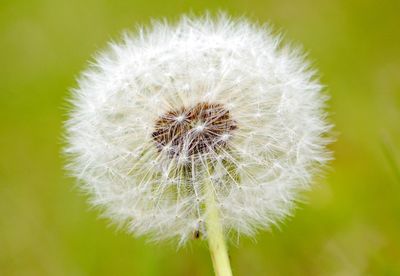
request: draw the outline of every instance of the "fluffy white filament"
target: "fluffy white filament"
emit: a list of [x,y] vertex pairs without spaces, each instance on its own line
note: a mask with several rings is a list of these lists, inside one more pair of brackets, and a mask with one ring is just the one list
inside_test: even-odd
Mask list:
[[[204,205],[204,183],[211,181],[225,232],[251,235],[276,223],[289,214],[299,192],[308,188],[311,178],[330,157],[325,148],[329,140],[325,136],[330,127],[325,121],[324,107],[325,97],[321,93],[321,86],[298,51],[281,46],[280,39],[272,34],[268,27],[255,25],[244,19],[234,20],[222,15],[215,18],[208,16],[197,18],[183,16],[177,24],[156,21],[150,29],[142,29],[135,35],[125,35],[122,43],[111,43],[110,47],[96,58],[95,63],[83,73],[71,100],[73,107],[66,125],[68,145],[66,151],[71,157],[70,167],[91,197],[91,203],[102,208],[105,215],[114,221],[128,227],[129,231],[138,235],[149,234],[156,240],[177,237],[182,244],[194,236],[207,235],[204,223],[207,214]],[[235,130],[219,133],[207,145],[208,149],[195,155],[188,154],[183,145],[180,154],[170,154],[172,143],[157,147],[154,135],[156,121],[172,110],[192,107],[200,103],[220,104],[227,110],[237,126]],[[192,134],[181,140],[189,146],[196,132],[208,131],[206,121],[193,126]],[[175,118],[177,124],[185,120],[185,112]],[[210,143],[218,141],[224,146],[214,147]]]

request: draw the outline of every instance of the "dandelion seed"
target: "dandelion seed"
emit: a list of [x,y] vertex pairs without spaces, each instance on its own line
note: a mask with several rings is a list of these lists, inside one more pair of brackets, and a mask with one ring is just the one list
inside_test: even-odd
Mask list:
[[[280,46],[280,39],[266,26],[258,26],[243,19],[234,20],[222,15],[215,18],[209,16],[194,18],[183,16],[177,24],[156,23],[149,29],[141,30],[140,35],[125,35],[122,43],[112,43],[111,47],[96,58],[95,64],[82,74],[71,101],[73,107],[67,124],[68,144],[66,151],[72,158],[70,168],[83,184],[83,188],[92,196],[92,203],[102,208],[106,216],[119,223],[127,226],[129,231],[137,235],[147,234],[158,240],[177,238],[182,245],[189,239],[207,238],[215,240],[222,233],[236,233],[240,235],[252,235],[261,229],[266,229],[277,223],[290,213],[299,192],[307,189],[312,178],[330,156],[324,147],[330,142],[326,135],[331,126],[325,122],[324,104],[326,97],[321,94],[321,87],[299,51]],[[213,238],[209,221],[218,221]]]

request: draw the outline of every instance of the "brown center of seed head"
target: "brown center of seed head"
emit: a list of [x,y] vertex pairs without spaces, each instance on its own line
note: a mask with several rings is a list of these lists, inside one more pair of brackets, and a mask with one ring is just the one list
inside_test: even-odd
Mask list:
[[156,144],[157,148],[160,152],[166,152],[170,158],[178,157],[189,157],[204,153],[211,153],[216,151],[220,148],[226,146],[233,132],[237,127],[237,123],[232,118],[228,110],[221,104],[214,104],[205,102],[201,102],[191,107],[183,107],[171,110],[165,113],[156,120],[152,137]]

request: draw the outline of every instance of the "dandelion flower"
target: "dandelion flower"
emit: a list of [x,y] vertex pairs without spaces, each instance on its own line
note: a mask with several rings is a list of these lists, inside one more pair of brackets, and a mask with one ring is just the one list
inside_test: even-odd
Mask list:
[[257,230],[266,229],[280,221],[290,213],[299,193],[308,188],[313,176],[330,157],[325,148],[329,140],[325,136],[330,127],[325,120],[324,105],[326,98],[321,92],[321,86],[299,51],[281,45],[280,37],[273,35],[269,27],[251,23],[245,19],[231,19],[224,15],[216,17],[206,16],[199,18],[183,16],[178,23],[154,22],[149,29],[140,29],[136,35],[126,34],[121,43],[111,43],[108,49],[96,57],[94,64],[81,75],[78,88],[74,89],[71,101],[73,107],[66,125],[68,144],[66,151],[72,157],[70,167],[90,195],[92,204],[102,208],[105,215],[137,235],[146,234],[156,240],[175,238],[183,245],[188,239],[210,237],[209,220],[219,220],[217,232],[252,236]]

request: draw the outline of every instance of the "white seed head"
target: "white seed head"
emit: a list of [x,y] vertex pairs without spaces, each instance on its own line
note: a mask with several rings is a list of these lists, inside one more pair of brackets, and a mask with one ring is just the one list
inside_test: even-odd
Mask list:
[[206,16],[199,18],[183,16],[176,25],[164,21],[154,23],[150,29],[142,29],[135,35],[125,35],[122,43],[111,43],[110,47],[96,58],[94,65],[84,72],[79,80],[79,87],[73,90],[72,111],[66,124],[68,145],[66,151],[71,157],[70,167],[91,197],[91,203],[102,208],[105,214],[114,221],[128,227],[129,231],[138,235],[149,234],[156,240],[176,237],[182,243],[194,236],[207,236],[204,224],[206,217],[204,183],[211,182],[224,230],[230,233],[253,235],[257,230],[268,228],[289,214],[299,193],[307,188],[312,178],[330,156],[325,147],[329,140],[326,135],[331,126],[325,122],[324,103],[326,98],[321,92],[321,87],[299,51],[282,46],[279,37],[272,35],[269,27],[253,24],[244,19],[237,20],[221,15],[217,17]]

